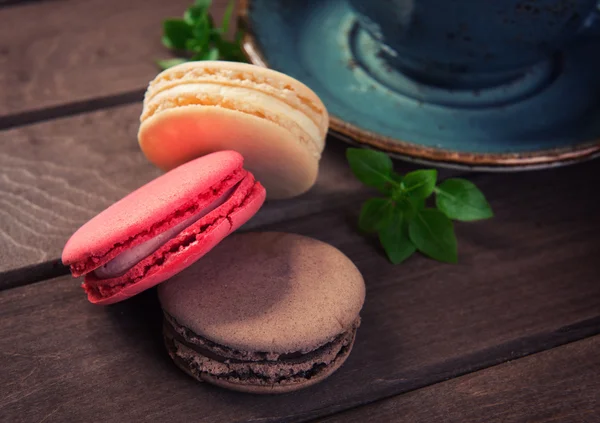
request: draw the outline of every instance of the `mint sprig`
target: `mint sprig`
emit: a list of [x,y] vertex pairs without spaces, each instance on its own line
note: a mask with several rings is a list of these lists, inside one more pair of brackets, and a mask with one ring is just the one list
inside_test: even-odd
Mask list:
[[230,0],[226,9],[220,26],[216,27],[210,14],[209,9],[213,0],[196,0],[185,12],[182,19],[171,18],[163,21],[163,34],[161,39],[164,46],[171,50],[179,57],[170,59],[160,60],[156,62],[161,69],[165,69],[187,61],[208,60],[222,60],[243,62],[247,61],[241,47],[242,33],[238,30],[234,42],[224,39],[229,29],[236,0]]
[[[392,160],[384,153],[368,149],[350,148],[346,152],[347,159],[355,176],[366,185],[377,189],[384,196],[369,199],[363,204],[359,218],[359,228],[365,233],[377,233],[380,242],[391,262],[395,264],[402,262],[418,251],[436,260],[449,263],[457,263],[457,243],[452,220],[467,221],[475,221],[493,217],[493,212],[483,193],[470,181],[459,178],[448,179],[437,185],[437,171],[433,169],[417,170],[402,176],[394,171]],[[435,208],[427,206],[427,200],[435,193]]]

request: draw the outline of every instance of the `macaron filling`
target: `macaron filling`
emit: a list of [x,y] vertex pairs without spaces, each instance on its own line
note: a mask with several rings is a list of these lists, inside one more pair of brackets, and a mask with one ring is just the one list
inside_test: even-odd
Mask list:
[[124,251],[111,260],[95,270],[94,275],[100,279],[108,279],[120,276],[124,274],[142,260],[147,257],[182,231],[226,202],[235,190],[238,184],[230,188],[206,207],[181,222],[148,240]]
[[[188,83],[182,85],[171,87],[155,95],[151,100],[156,107],[149,107],[144,118],[148,118],[163,110],[174,106],[197,105],[215,106],[235,109],[243,113],[258,114],[262,117],[282,124],[281,119],[285,116],[294,121],[313,139],[321,139],[321,130],[313,120],[302,111],[289,105],[289,104],[273,95],[249,88],[210,83]],[[276,110],[280,111],[276,114],[271,112]],[[187,98],[187,103],[181,100]],[[240,102],[241,97],[244,101]]]
[[169,353],[177,365],[198,378],[216,378],[232,383],[240,383],[260,386],[279,385],[288,385],[296,383],[304,383],[308,380],[318,377],[344,360],[349,353],[354,341],[357,329],[360,324],[360,318],[356,319],[351,327],[328,342],[310,351],[303,351],[278,353],[270,352],[240,351],[218,344],[198,335],[181,325],[165,312],[164,327],[165,342]]

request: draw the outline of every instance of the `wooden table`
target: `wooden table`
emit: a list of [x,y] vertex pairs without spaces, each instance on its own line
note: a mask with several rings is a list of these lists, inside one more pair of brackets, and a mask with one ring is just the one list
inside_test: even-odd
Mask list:
[[[307,390],[282,396],[254,396],[230,392],[193,381],[173,366],[161,344],[160,313],[154,290],[109,308],[88,304],[79,285],[59,262],[62,246],[75,229],[105,207],[160,173],[144,159],[135,141],[142,96],[147,83],[157,72],[152,60],[166,55],[159,41],[161,19],[180,15],[191,0],[44,0],[0,5],[0,373],[0,422],[122,422],[155,421],[184,422],[274,421],[381,422],[600,422],[600,214],[598,161],[533,173],[468,175],[487,195],[497,215],[492,221],[457,225],[460,264],[448,266],[417,255],[399,267],[389,264],[375,242],[358,234],[355,224],[360,205],[371,193],[354,180],[345,163],[342,142],[329,139],[317,185],[310,193],[291,201],[269,202],[244,229],[279,230],[309,235],[337,246],[353,260],[366,277],[367,297],[357,343],[347,363],[327,381]],[[216,14],[222,13],[224,2],[217,2]],[[396,163],[400,172],[412,167]]]

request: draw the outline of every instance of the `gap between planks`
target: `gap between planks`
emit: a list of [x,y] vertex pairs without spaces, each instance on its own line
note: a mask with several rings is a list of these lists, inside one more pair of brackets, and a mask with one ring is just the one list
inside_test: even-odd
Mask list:
[[[54,259],[33,265],[9,270],[10,271],[0,272],[0,291],[19,287],[40,282],[60,276],[66,275],[70,272],[68,266],[63,265],[60,258],[54,258]],[[358,209],[360,205],[367,197],[365,191],[358,191],[346,202],[338,203],[331,209],[320,209],[297,216],[264,222],[253,225],[251,221],[237,232],[242,232],[252,230],[268,230],[269,226],[308,218],[318,214],[330,212],[336,209],[341,210],[350,206]],[[471,180],[477,180],[484,174],[474,173],[470,177]],[[458,173],[452,177],[458,177],[465,175]],[[295,201],[293,199],[285,201]]]
[[[31,3],[39,2],[43,0],[40,0],[0,0],[0,8],[4,8],[14,6],[12,7]],[[50,0],[44,0],[45,1],[52,1]]]
[[[427,369],[426,373],[437,376],[430,378],[424,378],[419,382],[402,390],[403,383],[398,384],[399,390],[389,392],[379,397],[355,404],[349,407],[330,408],[331,412],[323,414],[316,412],[314,417],[295,419],[264,419],[252,420],[253,423],[315,423],[339,414],[359,409],[366,406],[374,405],[399,396],[431,387],[447,381],[493,368],[514,361],[522,359],[595,336],[600,335],[600,316],[563,327],[553,332],[536,334],[480,351],[462,356],[458,359],[442,362]],[[403,379],[411,380],[411,373],[407,373]],[[471,363],[479,363],[475,366],[469,367]]]
[[269,417],[250,419],[256,423],[285,422],[290,423],[313,422],[332,417],[340,413],[357,410],[365,406],[376,404],[411,392],[415,392],[453,379],[485,370],[507,363],[598,335],[600,335],[600,316],[591,318],[557,328],[557,329],[526,336],[455,358],[443,361],[415,370],[409,371],[403,374],[401,379],[397,378],[385,381],[394,385],[384,390],[379,390],[369,393],[363,401],[354,401],[346,405],[330,406],[320,409],[316,409],[283,417]]
[[[336,410],[331,413],[320,415],[314,418],[302,421],[302,423],[316,423],[341,413],[356,410],[369,405],[375,405],[407,393],[414,392],[443,383],[447,381],[497,367],[509,362],[522,359],[589,338],[600,335],[600,316],[582,321],[560,328],[552,332],[535,334],[492,347],[475,353],[463,356],[458,359],[440,363],[431,369],[431,373],[438,375],[438,378],[424,379],[422,383],[418,383],[409,388],[349,407]],[[446,371],[437,372],[435,371],[442,368],[460,369],[456,372]],[[467,369],[468,365],[475,362],[479,365]],[[261,423],[276,422],[273,420],[261,420]],[[411,378],[410,374],[406,374],[406,380]],[[293,423],[300,423],[299,419]]]
[[[585,185],[563,187],[571,180],[581,180],[585,174],[591,176],[590,185],[597,179],[590,164],[579,167],[523,178],[508,174],[501,179],[485,178],[480,182],[484,192],[494,192],[497,221],[457,227],[461,244],[461,265],[449,267],[417,256],[402,271],[386,262],[382,255],[349,225],[355,221],[356,210],[336,210],[291,222],[269,225],[269,230],[283,230],[316,237],[337,247],[355,262],[368,280],[368,292],[363,314],[365,327],[345,370],[332,376],[328,385],[317,386],[312,393],[300,393],[273,401],[243,397],[186,383],[183,379],[171,378],[156,360],[153,341],[159,342],[146,323],[150,315],[159,314],[154,291],[110,309],[118,324],[102,315],[105,309],[86,307],[76,282],[68,277],[42,284],[4,292],[5,312],[15,323],[31,327],[33,322],[44,320],[43,316],[32,316],[30,324],[23,320],[31,308],[44,309],[48,316],[69,327],[69,337],[62,342],[33,343],[28,352],[69,350],[76,370],[92,356],[105,361],[106,366],[131,356],[140,358],[138,366],[133,365],[131,379],[121,381],[127,388],[132,383],[148,384],[158,380],[168,384],[165,390],[178,391],[180,414],[195,415],[199,393],[209,410],[234,416],[238,411],[257,421],[302,421],[333,413],[502,362],[514,359],[597,333],[599,325],[594,242],[600,227]],[[85,352],[69,349],[78,329],[95,341]],[[138,412],[172,413],[166,401],[166,410],[155,404],[141,404]],[[57,360],[53,368],[33,379],[37,385],[43,383],[62,367]],[[30,406],[40,408],[39,412],[50,412],[41,399],[30,400]],[[56,391],[47,390],[44,397],[50,406],[54,404]],[[555,252],[544,249],[550,242],[563,246]],[[105,343],[124,341],[116,351]],[[147,329],[144,333],[131,345],[131,336]],[[524,198],[528,201],[528,208],[515,208]],[[107,412],[101,405],[85,412]],[[557,190],[564,192],[558,200],[550,194]],[[65,393],[74,386],[67,384],[59,387]],[[513,189],[515,181],[521,183],[518,192]],[[107,366],[100,371],[105,375],[112,370]],[[46,327],[33,324],[43,334]],[[577,199],[581,207],[570,207]],[[34,332],[31,339],[40,339]],[[314,394],[321,399],[315,403]]]
[[[31,125],[1,133],[0,141],[8,153],[0,156],[5,164],[0,176],[4,181],[0,188],[4,203],[0,210],[10,218],[1,225],[7,234],[0,246],[7,249],[0,264],[0,290],[35,282],[61,274],[60,267],[55,266],[65,242],[76,229],[96,214],[138,187],[159,175],[160,171],[146,161],[135,141],[140,105],[134,104]],[[322,159],[319,177],[313,189],[304,195],[294,199],[268,202],[243,229],[256,228],[329,210],[359,207],[359,201],[374,192],[362,185],[352,174],[343,155],[348,145],[333,137],[329,137]],[[397,170],[403,173],[416,169],[414,165],[397,162]],[[456,171],[440,170],[439,179],[462,174]],[[31,211],[23,216],[17,211],[21,208]],[[14,250],[15,244],[21,248]],[[55,224],[58,217],[60,225]]]
[[402,415],[402,420],[433,422],[461,422],[473,420],[495,422],[550,422],[563,421],[592,422],[588,419],[597,414],[600,404],[595,399],[600,384],[593,379],[600,364],[594,353],[600,343],[600,336],[592,336],[524,357],[444,381],[400,395],[378,400],[364,406],[355,407],[310,421],[328,423],[352,421],[362,423],[367,415],[371,419],[375,413],[380,421],[398,421],[398,415]]
[[55,119],[72,117],[78,115],[115,107],[142,102],[145,92],[145,88],[131,91],[105,97],[101,97],[53,106],[35,110],[30,110],[10,115],[0,116],[0,131],[26,126],[32,124],[41,123]]

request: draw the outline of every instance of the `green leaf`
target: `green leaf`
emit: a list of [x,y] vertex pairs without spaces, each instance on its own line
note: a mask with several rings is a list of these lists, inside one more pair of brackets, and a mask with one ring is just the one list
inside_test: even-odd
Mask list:
[[424,199],[430,196],[434,191],[437,178],[437,170],[433,169],[428,170],[418,170],[406,174],[403,180],[403,184],[405,192],[410,193],[411,197]]
[[205,46],[201,45],[198,41],[198,40],[191,38],[193,39],[188,39],[186,42],[186,48],[185,46],[186,51],[195,52],[197,53],[202,51]]
[[387,193],[390,189],[385,184],[397,184],[392,178],[393,165],[391,160],[386,154],[372,150],[356,148],[348,148],[346,151],[346,156],[350,166],[355,176],[366,185],[377,188],[383,193]]
[[235,43],[238,43],[236,44],[241,45],[243,40],[244,34],[244,33],[242,29],[238,29],[235,36]]
[[203,52],[201,52],[193,56],[191,60],[197,61],[210,60],[217,60],[219,57],[219,51],[218,49],[213,47]]
[[203,6],[193,5],[185,11],[183,16],[184,20],[188,25],[193,26],[208,13],[208,8]]
[[390,200],[382,198],[373,198],[368,200],[363,204],[359,218],[359,228],[365,232],[376,232],[378,229],[386,224],[393,212],[393,205]]
[[162,43],[168,48],[182,50],[186,48],[186,40],[193,37],[192,28],[188,23],[181,19],[170,19],[163,21],[163,32]]
[[415,252],[416,248],[409,238],[408,229],[408,222],[405,217],[401,212],[398,211],[392,214],[391,218],[387,220],[386,224],[379,229],[379,239],[389,259],[393,264],[397,264],[403,262]]
[[458,178],[444,180],[436,189],[436,206],[445,214],[450,218],[463,221],[474,221],[493,217],[493,212],[483,193],[471,182],[467,180]]
[[212,3],[212,0],[195,0],[194,5],[197,6],[202,7],[205,9],[209,9]]
[[206,15],[197,21],[192,30],[192,34],[196,41],[198,50],[204,50],[209,47],[209,42],[211,34],[211,29],[210,22]]
[[455,236],[452,221],[445,214],[438,210],[434,209],[422,209],[409,223],[409,235],[411,240],[420,252],[432,258],[442,262],[457,263],[457,241]]
[[404,178],[404,176],[393,171],[391,173],[391,180],[394,182],[387,182],[385,186],[385,194],[389,196],[398,196],[401,192],[402,185],[401,184]]
[[176,58],[172,58],[174,59],[157,60],[156,62],[159,67],[163,70],[164,70],[182,63],[186,62],[186,59]]
[[407,194],[402,194],[398,196],[396,194],[393,199],[397,205],[397,208],[401,210],[404,214],[406,219],[410,220],[421,210],[425,208],[425,199],[421,198],[414,198]]
[[211,30],[211,31],[215,31],[220,32],[220,28],[215,28],[214,25],[214,21],[211,15],[209,14],[207,14],[207,21],[209,26]]
[[223,60],[243,62],[246,62],[246,58],[241,49],[240,46],[235,43],[221,40],[217,45],[220,52],[220,55]]
[[404,176],[394,171],[392,171],[391,178],[392,176],[392,180],[393,180],[399,184],[400,184],[403,182],[404,178]]
[[412,206],[414,211],[417,212],[425,208],[426,203],[424,198],[420,198],[418,197],[416,198],[409,195],[408,199]]
[[235,0],[230,0],[224,13],[222,20],[221,29],[224,35],[228,33],[230,22],[234,8],[235,4]]

